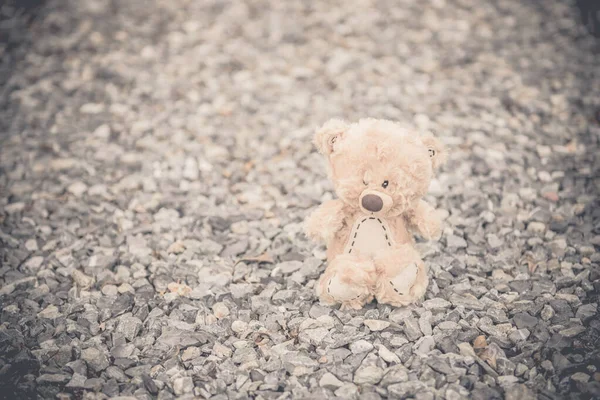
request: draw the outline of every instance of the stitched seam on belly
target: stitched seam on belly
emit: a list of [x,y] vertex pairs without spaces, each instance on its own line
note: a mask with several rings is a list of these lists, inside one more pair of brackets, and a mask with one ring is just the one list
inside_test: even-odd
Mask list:
[[378,222],[379,220],[380,225],[383,229],[385,233],[385,237],[388,245],[390,247],[392,246],[390,241],[385,227],[381,219],[377,218]]
[[[389,247],[393,246],[392,245],[387,233],[387,229],[385,228],[384,224],[380,218],[370,217],[368,218],[364,218],[357,226],[354,234],[353,239],[356,239],[358,231],[360,227],[360,225],[368,219],[377,219],[377,220],[380,224],[380,226],[384,231],[386,241]],[[356,240],[353,240],[348,251],[349,255],[352,251]]]

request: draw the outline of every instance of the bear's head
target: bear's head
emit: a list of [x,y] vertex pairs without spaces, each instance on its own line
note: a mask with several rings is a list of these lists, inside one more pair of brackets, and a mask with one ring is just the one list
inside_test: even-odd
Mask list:
[[329,121],[316,131],[314,142],[320,153],[324,155],[328,162],[330,175],[339,198],[349,206],[369,214],[393,217],[412,209],[426,193],[434,172],[444,161],[443,145],[436,138],[429,136],[421,136],[417,131],[394,122],[367,118],[351,124],[335,119]]

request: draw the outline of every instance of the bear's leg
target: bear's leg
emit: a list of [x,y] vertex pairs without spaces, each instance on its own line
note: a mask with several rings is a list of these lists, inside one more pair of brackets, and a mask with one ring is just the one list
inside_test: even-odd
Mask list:
[[428,283],[427,270],[417,251],[409,244],[398,245],[375,258],[375,264],[377,272],[377,279],[375,296],[380,303],[390,304],[396,306],[404,306],[415,302],[419,300],[424,296]]
[[373,291],[375,283],[375,267],[372,261],[355,255],[343,254],[336,257],[331,261],[318,283],[316,289],[316,293],[323,304],[332,305],[340,303],[342,308],[360,309],[365,303],[370,302],[373,298]]

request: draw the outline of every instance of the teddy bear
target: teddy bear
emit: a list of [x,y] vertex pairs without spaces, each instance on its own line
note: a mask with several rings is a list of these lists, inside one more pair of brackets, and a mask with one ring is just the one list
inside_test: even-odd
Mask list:
[[341,304],[342,308],[358,309],[375,298],[380,303],[402,306],[417,302],[424,296],[428,283],[427,269],[414,246],[413,232],[426,240],[437,239],[441,234],[441,221],[434,208],[423,200],[435,171],[444,162],[445,152],[442,143],[433,136],[424,136],[409,126],[387,120],[367,118],[351,124],[334,118],[315,131],[314,144],[327,161],[329,175],[338,198],[324,202],[306,219],[305,232],[309,238],[324,242],[327,248],[327,267],[316,286],[316,293],[323,304],[330,305]]

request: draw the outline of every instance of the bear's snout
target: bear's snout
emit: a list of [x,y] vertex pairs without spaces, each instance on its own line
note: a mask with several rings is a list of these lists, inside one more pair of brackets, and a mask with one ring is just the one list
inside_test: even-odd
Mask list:
[[367,210],[372,212],[376,212],[380,211],[383,207],[383,201],[379,196],[372,194],[368,194],[362,198],[362,206]]

